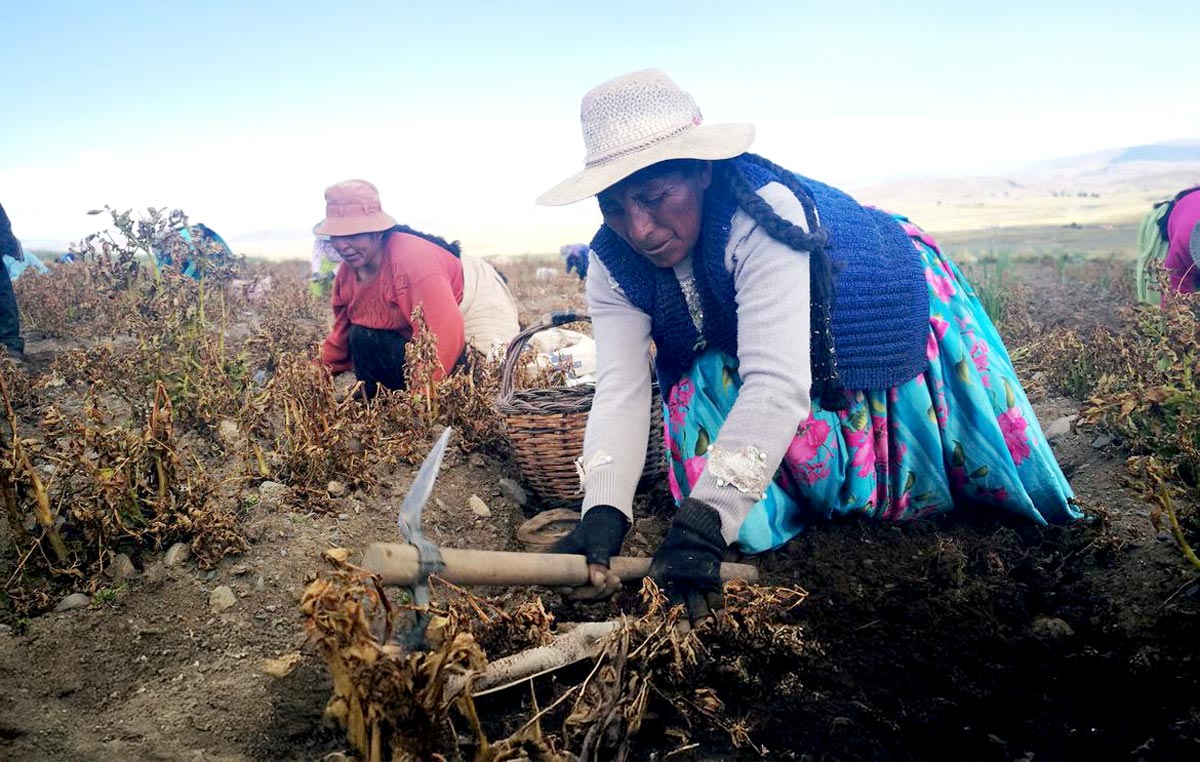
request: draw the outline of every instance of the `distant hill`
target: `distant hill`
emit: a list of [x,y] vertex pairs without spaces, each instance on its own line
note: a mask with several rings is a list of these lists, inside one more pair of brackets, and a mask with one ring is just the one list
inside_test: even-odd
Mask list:
[[1137,146],[1126,149],[1111,160],[1113,164],[1132,161],[1164,162],[1168,163],[1181,162],[1200,162],[1200,144],[1154,144],[1156,145]]
[[1187,140],[1149,145],[1124,147],[1044,162],[1030,168],[1002,175],[956,178],[916,178],[853,189],[858,200],[902,212],[932,232],[961,234],[971,231],[999,231],[1031,228],[1076,230],[1090,226],[1127,229],[1139,221],[1154,202],[1169,197],[1182,188],[1200,184],[1200,140]]

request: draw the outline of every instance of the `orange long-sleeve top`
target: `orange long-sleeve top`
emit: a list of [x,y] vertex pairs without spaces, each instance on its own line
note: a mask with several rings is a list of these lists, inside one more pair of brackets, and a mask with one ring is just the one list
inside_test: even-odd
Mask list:
[[437,338],[438,356],[444,374],[448,374],[464,350],[464,324],[459,308],[463,293],[463,270],[460,261],[449,251],[419,237],[401,233],[389,233],[384,242],[380,271],[374,279],[365,283],[358,282],[355,269],[347,266],[339,267],[332,289],[333,325],[322,347],[322,362],[335,373],[350,370],[349,337],[351,325],[398,331],[407,339],[413,334],[412,313],[417,306],[422,306],[425,323]]

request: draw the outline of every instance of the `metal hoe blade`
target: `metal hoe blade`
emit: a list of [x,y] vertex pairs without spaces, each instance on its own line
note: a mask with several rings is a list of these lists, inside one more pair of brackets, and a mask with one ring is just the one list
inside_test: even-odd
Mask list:
[[401,537],[415,545],[424,540],[421,528],[421,519],[423,510],[431,495],[452,430],[450,427],[446,427],[423,462],[402,503],[397,521]]
[[422,512],[431,495],[453,429],[446,427],[423,462],[401,506],[397,520],[398,529],[402,537],[418,550],[419,570],[417,581],[410,589],[417,616],[414,627],[407,632],[397,634],[396,638],[401,644],[413,649],[423,647],[425,631],[429,619],[428,608],[430,597],[428,582],[429,574],[441,571],[444,565],[440,552],[433,543],[424,538],[421,528]]

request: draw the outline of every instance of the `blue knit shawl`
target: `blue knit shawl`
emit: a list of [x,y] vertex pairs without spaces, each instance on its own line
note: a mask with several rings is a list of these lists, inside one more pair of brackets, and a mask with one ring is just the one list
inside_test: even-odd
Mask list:
[[[829,232],[827,251],[837,272],[832,317],[833,340],[840,383],[845,389],[889,389],[916,376],[927,367],[926,340],[929,329],[929,293],[918,251],[898,223],[887,213],[862,206],[838,189],[795,175],[814,201],[821,226]],[[673,270],[657,267],[633,250],[607,226],[602,226],[590,245],[632,304],[651,316],[658,380],[665,394],[689,368],[699,349],[712,346],[737,357],[737,316],[733,275],[725,267],[725,252],[737,203],[728,189],[714,182],[705,193],[701,236],[693,253],[694,271],[704,313],[703,337],[696,331]],[[779,178],[764,168],[741,157],[732,160],[756,190]],[[778,340],[787,341],[783,326]],[[822,328],[814,320],[813,331]]]

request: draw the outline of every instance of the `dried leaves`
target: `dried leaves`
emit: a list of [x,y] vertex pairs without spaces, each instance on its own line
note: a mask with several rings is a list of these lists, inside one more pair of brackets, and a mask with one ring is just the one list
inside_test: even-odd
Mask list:
[[435,336],[422,328],[406,346],[406,389],[392,391],[381,389],[370,399],[364,399],[356,387],[340,392],[329,373],[308,355],[284,353],[276,357],[276,371],[262,394],[253,400],[255,430],[269,441],[263,444],[274,452],[270,459],[277,469],[276,477],[290,484],[298,492],[320,502],[328,482],[334,479],[360,487],[372,484],[376,466],[394,467],[399,461],[416,462],[427,452],[432,435],[444,424],[457,428],[459,445],[467,449],[496,441],[500,431],[493,403],[498,383],[498,366],[476,355],[466,367],[441,380]]
[[[623,619],[601,646],[592,670],[582,682],[565,688],[551,704],[539,710],[502,741],[489,741],[462,677],[487,667],[481,642],[501,644],[507,637],[522,641],[525,649],[550,640],[550,618],[538,601],[521,604],[512,611],[441,582],[439,587],[456,595],[430,626],[430,651],[418,654],[406,653],[390,642],[397,615],[376,578],[362,570],[330,557],[336,568],[319,574],[306,589],[302,603],[312,641],[319,643],[334,677],[334,693],[327,710],[342,723],[359,753],[369,760],[435,758],[439,731],[452,704],[460,708],[477,736],[475,759],[607,760],[628,758],[632,740],[653,716],[656,728],[684,748],[701,727],[716,727],[738,748],[767,753],[753,742],[751,719],[732,714],[729,704],[745,705],[736,692],[726,695],[705,680],[726,669],[742,670],[765,669],[769,659],[810,650],[798,627],[778,621],[805,598],[804,590],[728,584],[726,610],[702,629],[681,631],[682,608],[666,609],[666,600],[649,579],[643,588],[644,616]],[[551,716],[563,717],[561,734],[545,734],[541,722]],[[521,649],[510,647],[492,654],[492,658]]]
[[461,588],[434,577],[438,587],[453,591],[457,595],[449,604],[444,614],[448,630],[452,632],[470,632],[490,661],[530,648],[548,644],[552,639],[553,616],[546,611],[540,598],[520,602],[512,612],[483,598],[478,597]]
[[[800,604],[807,595],[802,589],[754,587],[738,581],[726,584],[726,608],[702,628],[681,631],[682,606],[667,610],[665,598],[649,577],[641,590],[646,612],[640,619],[623,620],[621,629],[608,641],[599,658],[597,669],[583,686],[564,724],[564,736],[580,760],[624,759],[629,752],[629,741],[640,729],[656,699],[673,707],[682,726],[673,726],[666,732],[682,746],[689,743],[692,726],[712,724],[725,731],[735,748],[744,747],[765,754],[749,737],[749,720],[730,716],[717,690],[699,682],[724,660],[763,659],[764,652],[780,650],[797,654],[808,648],[797,626],[778,623],[778,618]],[[723,669],[754,669],[749,664],[721,664]]]
[[500,380],[500,363],[486,357],[468,345],[465,365],[448,376],[438,379],[441,369],[437,354],[436,338],[425,326],[422,312],[419,307],[414,313],[414,324],[418,327],[406,348],[405,372],[407,397],[417,417],[409,426],[431,432],[439,425],[455,426],[461,445],[473,449],[498,442],[501,438],[500,418],[495,406]]
[[1151,502],[1170,515],[1173,531],[1186,557],[1194,559],[1183,531],[1187,523],[1170,508],[1170,490],[1179,489],[1200,492],[1200,317],[1200,294],[1174,296],[1163,308],[1141,307],[1134,314],[1134,326],[1117,340],[1126,367],[1100,379],[1084,406],[1081,415],[1088,422],[1123,439],[1126,449],[1135,455],[1128,463],[1127,473],[1130,483],[1140,488]]
[[273,414],[276,477],[290,484],[294,490],[314,498],[325,495],[327,482],[335,479],[357,486],[372,483],[366,443],[380,441],[374,436],[382,404],[364,404],[352,395],[338,395],[328,371],[308,358],[298,355],[285,354],[280,359],[276,373],[268,384],[260,403]]
[[437,737],[450,706],[460,697],[443,691],[450,677],[482,668],[486,659],[468,632],[447,632],[444,640],[427,652],[408,653],[390,641],[396,615],[375,576],[354,566],[330,559],[336,568],[320,572],[305,589],[301,603],[310,640],[320,646],[333,677],[335,691],[325,711],[346,729],[350,742],[367,762],[390,760],[420,760],[436,758]]
[[1083,335],[1073,330],[1050,331],[1028,346],[1024,371],[1039,371],[1048,384],[1083,401],[1082,420],[1123,440],[1125,448],[1135,456],[1128,463],[1127,479],[1161,509],[1163,490],[1182,488],[1196,493],[1200,486],[1200,316],[1200,294],[1178,294],[1163,305],[1143,305],[1122,311],[1126,325],[1118,334],[1100,328]]
[[[188,222],[182,212],[151,209],[140,219],[108,209],[114,229],[91,235],[74,248],[78,259],[24,285],[19,298],[30,316],[30,326],[48,335],[76,339],[122,339],[119,352],[108,340],[72,352],[69,362],[60,357],[54,368],[57,376],[68,381],[80,380],[114,392],[131,405],[144,405],[158,383],[163,385],[181,422],[211,425],[221,418],[236,417],[245,405],[250,382],[244,354],[225,344],[228,324],[227,291],[240,262],[226,259],[207,241],[184,242],[177,230]],[[187,258],[204,277],[187,277],[174,265],[154,265],[155,256],[173,250],[175,263]]]
[[[108,552],[115,541],[155,547],[169,537],[191,539],[200,564],[206,567],[244,546],[237,517],[213,508],[200,461],[181,463],[184,454],[158,428],[180,424],[208,438],[213,447],[217,421],[233,420],[240,430],[261,436],[265,433],[261,395],[251,378],[250,353],[227,344],[228,324],[227,293],[238,293],[229,281],[239,263],[211,250],[205,240],[186,244],[175,231],[187,223],[183,213],[151,209],[140,219],[108,209],[114,228],[91,236],[74,248],[80,260],[57,267],[50,277],[21,279],[29,290],[22,297],[34,327],[44,333],[79,339],[113,337],[58,356],[44,385],[88,388],[89,400],[81,413],[64,415],[51,408],[37,424],[42,438],[32,438],[26,450],[55,473],[55,506],[70,506],[76,515],[58,517],[80,528],[84,536],[77,556],[85,567]],[[251,439],[242,439],[249,473],[269,476],[262,445]],[[150,266],[154,252],[173,252],[173,261],[191,260],[202,278],[184,277],[175,265]],[[118,398],[125,408],[116,417],[96,400]],[[12,383],[12,400],[19,408],[30,392]],[[267,317],[294,315],[279,299]],[[308,302],[307,293],[296,288],[296,293]],[[30,467],[28,482],[38,473]]]
[[29,376],[18,364],[5,355],[0,354],[0,381],[4,388],[3,392],[8,404],[16,410],[33,404],[36,396],[36,392]]
[[[73,584],[102,568],[116,551],[135,556],[168,542],[188,541],[203,569],[245,547],[239,515],[218,509],[214,492],[221,483],[266,478],[286,482],[294,494],[319,508],[328,505],[330,481],[364,489],[373,483],[378,469],[421,458],[436,427],[449,424],[460,428],[459,444],[470,448],[494,442],[500,433],[492,403],[498,383],[498,366],[481,359],[447,379],[436,379],[436,345],[426,331],[413,341],[409,391],[382,393],[369,402],[338,391],[328,372],[313,360],[328,314],[309,295],[298,268],[294,279],[272,279],[260,269],[240,283],[229,280],[244,264],[182,240],[176,231],[187,222],[183,213],[151,209],[140,219],[108,209],[113,229],[94,234],[74,248],[79,261],[56,267],[51,276],[22,278],[22,302],[36,331],[81,342],[55,359],[50,374],[34,384],[24,370],[0,356],[9,425],[0,454],[5,469],[0,488],[18,571],[9,590],[43,584],[29,573],[68,574]],[[230,325],[231,311],[247,307],[250,289],[272,280],[261,320],[238,342]],[[175,265],[151,266],[155,252],[194,262],[203,276],[185,277]],[[213,452],[234,457],[213,467],[223,472],[213,480],[200,458]],[[198,450],[180,447],[174,427]],[[42,399],[59,401],[59,407],[37,408]],[[226,461],[241,472],[229,476]],[[41,599],[17,594],[11,600]]]
[[1152,457],[1133,457],[1127,464],[1128,470],[1133,475],[1129,480],[1130,486],[1141,487],[1145,495],[1154,505],[1150,517],[1156,528],[1160,528],[1165,517],[1174,538],[1186,560],[1200,570],[1200,559],[1186,537],[1178,515],[1172,495],[1172,489],[1167,480],[1167,469]]
[[[157,385],[146,421],[140,430],[113,425],[93,396],[79,414],[63,414],[51,407],[42,420],[44,440],[33,444],[39,459],[53,464],[43,485],[46,507],[54,506],[49,526],[41,517],[38,523],[56,528],[69,548],[69,556],[57,558],[49,566],[58,572],[75,568],[91,575],[102,570],[116,553],[159,547],[176,541],[190,541],[200,567],[211,568],[223,557],[246,547],[237,519],[216,506],[203,471],[177,444],[174,430],[173,411],[164,387]],[[54,534],[46,533],[52,544]]]

